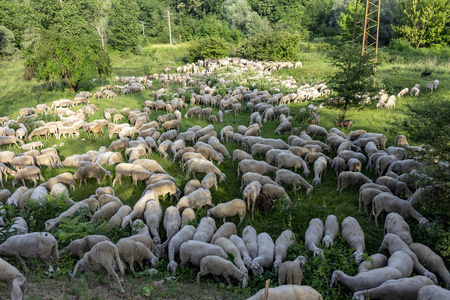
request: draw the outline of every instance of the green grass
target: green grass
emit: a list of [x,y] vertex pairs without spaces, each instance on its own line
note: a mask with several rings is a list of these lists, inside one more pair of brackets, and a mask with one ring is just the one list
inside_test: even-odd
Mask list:
[[[336,190],[336,178],[329,168],[318,187],[307,197],[303,188],[294,195],[289,187],[285,187],[293,202],[289,208],[285,203],[277,202],[272,214],[268,216],[261,212],[256,212],[253,221],[248,213],[238,230],[240,234],[244,226],[251,225],[259,232],[267,231],[275,240],[284,229],[292,229],[296,235],[298,244],[290,250],[290,259],[300,254],[307,257],[309,266],[305,272],[304,283],[315,287],[328,299],[350,298],[352,293],[339,284],[330,289],[327,284],[334,269],[343,269],[350,273],[356,272],[356,266],[352,261],[351,253],[342,238],[337,240],[334,249],[328,250],[325,261],[314,260],[303,245],[305,231],[311,218],[320,218],[324,221],[329,214],[335,214],[340,221],[350,215],[358,219],[365,233],[366,241],[366,251],[369,255],[377,252],[383,236],[383,218],[379,219],[380,227],[376,227],[363,211],[358,210],[358,188],[349,188],[340,195]],[[0,62],[0,116],[6,115],[13,119],[17,117],[20,108],[45,103],[50,106],[53,100],[74,97],[63,83],[42,83],[21,80],[22,62]],[[438,78],[442,83],[432,97],[449,97],[450,90],[446,82],[450,82],[450,73],[445,71],[449,66],[449,62],[435,58],[421,58],[416,61],[408,57],[403,59],[394,55],[378,69],[378,85],[391,94],[396,94],[403,88],[420,82],[424,94],[426,83]],[[251,277],[249,287],[242,291],[238,288],[227,288],[221,285],[212,284],[208,278],[199,287],[195,282],[196,269],[184,268],[175,281],[166,280],[162,291],[156,288],[155,298],[202,298],[198,295],[223,298],[245,298],[264,286],[264,280],[271,278],[271,284],[276,286],[277,278],[268,271],[261,279]],[[172,65],[176,67],[183,65],[186,54],[186,44],[170,47],[161,45],[144,48],[142,56],[112,53],[113,76],[140,76],[147,72],[160,72],[166,67]],[[361,109],[353,108],[348,111],[347,118],[357,122],[351,130],[360,129],[387,134],[389,147],[397,134],[407,134],[397,129],[395,123],[405,117],[404,111],[409,103],[424,99],[407,97],[397,99],[397,105],[393,110],[375,109],[375,103]],[[303,69],[276,71],[274,76],[292,76],[300,84],[325,81],[331,77],[334,71],[327,60],[324,52],[302,52]],[[62,160],[71,155],[84,153],[89,150],[97,150],[101,146],[108,146],[110,142],[105,128],[104,135],[95,140],[82,131],[79,139],[42,140],[47,148],[56,145]],[[211,191],[214,204],[242,197],[240,180],[237,176],[236,167],[228,158],[219,168],[227,175],[227,181]],[[142,109],[145,100],[155,100],[148,89],[140,93],[123,96],[114,99],[91,100],[100,110],[86,121],[103,118],[103,110],[108,107],[115,107],[120,110],[125,107]],[[159,273],[156,277],[148,278],[142,281],[127,274],[126,296],[139,297],[144,286],[156,280],[166,279],[170,275],[165,272],[167,261],[163,260],[158,267]],[[146,185],[142,183],[134,187],[130,178],[122,178],[123,185],[114,187],[116,194],[124,203],[132,206],[139,198]],[[181,190],[190,177],[185,175],[182,164],[172,162],[172,154],[169,160],[165,160],[157,153],[153,152],[148,157],[159,162],[170,175],[174,176]],[[84,299],[109,299],[118,296],[109,290],[107,297],[97,290],[93,292],[83,285],[79,288],[66,288],[60,299],[75,295]],[[215,127],[218,134],[223,126],[230,125],[236,130],[239,125],[248,125],[250,112],[238,114],[224,114],[224,123]],[[98,185],[94,179],[90,179],[87,184],[70,192],[70,197],[77,201],[84,199],[95,192]],[[326,107],[320,110],[321,120],[320,125],[330,129],[341,111]],[[263,124],[262,137],[287,139],[289,134],[275,135],[274,131],[278,125],[277,120]],[[207,119],[187,119],[182,118],[180,132],[195,125],[208,126]],[[52,283],[57,286],[67,283],[69,273],[76,261],[68,260],[65,264],[66,271],[60,274],[61,280]],[[32,284],[42,279],[43,268],[36,263],[30,268],[34,271],[28,279]],[[43,168],[43,175],[47,179],[65,171],[75,173],[75,168],[51,169]],[[113,82],[109,79],[105,81],[86,82],[81,86],[94,93],[103,84]],[[266,80],[248,80],[247,85],[253,88],[270,88]],[[307,106],[310,102],[290,105],[291,113],[295,117],[299,109]],[[25,293],[34,299],[44,298],[37,287]],[[432,78],[421,79],[420,74],[424,67],[433,72]],[[412,234],[415,241],[422,241],[426,233],[418,230]],[[225,144],[231,155],[234,149],[242,149],[241,145]],[[160,198],[163,209],[176,203]],[[101,180],[101,186],[112,185],[112,178]],[[449,253],[449,245],[441,245],[440,253]],[[165,112],[151,112],[152,121]],[[246,76],[241,76],[232,80],[237,86]],[[201,209],[197,213],[197,221],[207,213]],[[420,140],[408,137],[411,144],[421,144]],[[165,232],[161,224],[160,235],[165,240]],[[417,229],[415,222],[409,220],[412,230]],[[363,172],[374,180],[376,174]],[[52,218],[60,212],[47,212]],[[11,190],[11,184],[9,180],[4,186]],[[0,294],[6,298],[6,291],[2,288]],[[318,100],[311,103],[318,105],[325,100]],[[16,153],[25,151],[12,147]],[[229,219],[237,224],[238,217]],[[114,171],[114,167],[107,166],[107,170]],[[204,175],[198,174],[197,179],[201,180]],[[295,121],[294,127],[303,126]],[[282,92],[287,93],[287,88],[281,88]],[[17,265],[16,259],[8,260]],[[155,80],[155,89],[160,87]],[[217,226],[222,225],[218,219]],[[306,179],[311,182],[312,176]],[[183,115],[187,108],[182,110]]]

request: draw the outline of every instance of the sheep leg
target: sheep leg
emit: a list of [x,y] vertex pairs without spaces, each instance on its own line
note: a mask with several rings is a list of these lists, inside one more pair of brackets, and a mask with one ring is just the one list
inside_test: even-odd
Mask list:
[[124,291],[119,278],[115,271],[114,270],[111,265],[104,266],[107,271],[108,275],[108,280],[110,284],[110,287],[112,287],[109,276],[112,276],[113,278],[117,283],[119,287],[120,292],[123,293],[124,293]]
[[23,268],[26,273],[29,273],[29,271],[26,265],[26,263],[24,259],[18,254],[14,255],[14,257],[18,259],[20,262]]

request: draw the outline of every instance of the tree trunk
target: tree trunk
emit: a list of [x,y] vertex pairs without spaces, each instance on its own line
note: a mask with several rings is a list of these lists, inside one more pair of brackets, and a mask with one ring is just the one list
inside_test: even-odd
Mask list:
[[344,106],[343,111],[341,122],[345,120],[346,115],[348,108],[348,101],[346,98]]

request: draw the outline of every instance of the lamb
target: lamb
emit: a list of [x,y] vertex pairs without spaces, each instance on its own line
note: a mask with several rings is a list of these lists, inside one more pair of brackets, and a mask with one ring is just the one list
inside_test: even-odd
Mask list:
[[427,267],[428,270],[438,275],[446,282],[447,286],[450,285],[450,274],[442,258],[431,250],[430,248],[422,244],[418,243],[412,243],[408,246],[414,253],[417,257],[420,263],[421,264]]
[[89,206],[86,202],[80,201],[81,202],[77,202],[68,209],[60,214],[57,218],[47,220],[45,223],[45,230],[48,231],[52,230],[55,226],[61,222],[63,218],[71,216],[75,214],[78,210],[86,208],[89,208]]
[[7,180],[8,174],[14,176],[16,175],[16,171],[13,170],[7,167],[5,164],[1,163],[0,164],[0,183],[3,188],[3,174],[5,177],[5,183]]
[[272,166],[263,161],[259,161],[247,159],[243,159],[245,160],[240,161],[238,165],[238,177],[242,174],[249,172],[259,173],[259,174],[263,175],[271,172],[273,173],[277,172],[278,168]]
[[307,261],[304,256],[299,256],[293,261],[287,261],[282,264],[279,270],[278,275],[278,283],[281,287],[281,285],[300,285],[303,278],[304,267]]
[[360,273],[367,272],[371,270],[386,267],[388,263],[388,260],[386,256],[382,254],[378,253],[371,255],[370,258],[365,260],[359,264],[357,272],[358,274]]
[[434,84],[432,83],[427,83],[426,87],[426,91],[430,90],[430,92],[433,92],[434,86]]
[[[156,268],[156,264],[158,263],[158,259],[144,244],[130,240],[125,238],[120,240],[116,243],[117,248],[119,251],[119,255],[122,261],[128,263],[133,274],[135,273],[134,266],[134,262],[137,262],[143,270],[143,263],[142,265],[143,260],[148,260],[151,264],[152,268]],[[124,262],[123,264],[124,268],[125,266]]]
[[177,209],[181,209],[184,207],[196,208],[202,206],[214,206],[211,201],[211,193],[208,189],[200,188],[199,188],[187,196],[182,197],[176,205]]
[[324,236],[322,240],[322,244],[327,248],[329,248],[333,246],[334,240],[339,232],[339,224],[336,216],[330,214],[327,218],[325,223]]
[[258,256],[253,259],[250,268],[252,271],[254,276],[258,276],[263,274],[265,268],[271,268],[273,264],[274,260],[274,243],[270,236],[264,232],[258,235],[257,238],[258,252]]
[[324,231],[324,227],[323,223],[320,219],[316,218],[314,218],[309,222],[309,226],[305,234],[305,247],[312,252],[314,257],[321,256],[323,257],[323,250],[317,247],[322,239]]
[[195,228],[191,225],[185,225],[179,232],[173,236],[169,243],[168,248],[168,253],[169,263],[166,270],[171,272],[174,277],[176,270],[176,269],[178,265],[175,260],[175,255],[179,250],[181,245],[185,242],[189,240],[192,240],[193,237],[195,232]]
[[337,189],[340,193],[350,185],[361,185],[365,183],[372,183],[372,180],[371,180],[361,173],[357,172],[345,171],[341,173],[340,173],[338,177],[338,189]]
[[278,274],[278,272],[283,262],[286,260],[287,256],[287,252],[290,246],[294,245],[296,242],[295,234],[290,230],[284,230],[277,239],[275,243],[274,254],[275,260],[273,265],[275,270],[275,274]]
[[165,242],[164,243],[160,245],[159,249],[163,250],[164,249],[165,249],[170,242],[170,241],[173,237],[179,230],[181,223],[181,217],[179,212],[178,209],[173,206],[169,206],[165,211],[163,223],[167,238]]
[[219,182],[225,182],[226,180],[226,175],[219,170],[214,164],[208,161],[201,160],[195,159],[190,159],[185,163],[186,171],[187,175],[191,173],[194,173],[194,178],[195,176],[195,172],[206,173],[213,173],[219,175]]
[[32,180],[34,183],[34,188],[36,185],[38,180],[43,181],[45,181],[44,177],[43,177],[39,168],[34,166],[29,166],[22,169],[18,170],[15,177],[12,181],[12,187],[14,188],[17,183],[18,183],[20,179],[25,187],[26,186],[25,181],[26,180]]
[[80,239],[78,239],[73,241],[66,247],[59,252],[60,257],[61,256],[65,253],[68,253],[73,256],[78,258],[82,257],[85,253],[89,251],[97,244],[103,241],[111,241],[106,236],[100,235],[90,235]]
[[199,224],[194,235],[193,240],[208,243],[211,239],[213,235],[217,228],[214,219],[209,217],[205,217],[201,219]]
[[[125,293],[121,284],[121,280],[124,274],[124,268],[120,259],[119,252],[118,248],[112,243],[108,241],[104,241],[97,244],[78,261],[73,271],[72,278],[76,275],[77,271],[80,270],[80,272],[87,272],[89,276],[88,282],[92,282],[91,278],[94,271],[107,270],[107,275],[108,281],[111,287],[112,287],[110,279],[111,275],[119,286],[119,290],[121,293]],[[114,270],[114,264],[118,265],[120,277]]]
[[[303,173],[306,177],[307,176],[311,173],[310,172],[307,165],[304,160],[300,157],[290,153],[290,151],[286,152],[280,153],[276,156],[276,161],[279,169],[283,168],[281,167],[293,168],[296,173],[298,168],[302,167],[304,169]],[[325,163],[325,168],[326,166],[326,161]]]
[[22,300],[23,295],[25,288],[26,278],[13,266],[4,260],[0,258],[0,271],[1,277],[0,281],[7,285],[8,288],[11,292],[11,300]]
[[163,214],[161,205],[160,205],[159,201],[153,200],[146,202],[146,205],[144,213],[144,218],[147,225],[153,238],[153,242],[156,244],[160,244],[161,243],[161,239],[159,235],[159,227],[161,219]]
[[[268,295],[267,300],[290,300],[294,299],[311,300],[322,300],[323,298],[321,294],[316,291],[316,290],[309,286],[293,285],[284,285],[277,287],[268,289]],[[256,294],[246,300],[256,300],[265,299],[265,295],[266,291],[264,287],[263,289],[259,290]]]
[[[302,177],[300,175],[288,170],[281,169],[276,172],[276,176],[275,181],[278,184],[284,183],[291,184],[293,185],[293,189],[294,193],[298,190],[300,190],[302,186],[306,188],[306,195],[309,195],[312,190],[313,190],[313,186],[311,185]],[[298,188],[295,187],[298,186]]]
[[419,261],[415,253],[409,248],[407,244],[402,241],[396,234],[387,233],[384,238],[379,250],[380,252],[384,249],[388,249],[390,254],[391,254],[397,251],[402,251],[408,255],[412,260],[414,264],[414,268],[415,272],[421,275],[425,276],[430,279],[437,285],[437,280],[436,276],[425,268]]
[[190,262],[195,266],[199,267],[202,259],[207,256],[212,255],[220,256],[222,258],[226,259],[227,255],[223,249],[219,246],[207,243],[200,241],[190,240],[183,243],[180,247],[180,254],[181,266],[183,266]]
[[327,160],[324,156],[320,157],[314,162],[314,169],[315,177],[312,182],[313,185],[319,185],[321,182],[322,173],[326,171],[327,165]]
[[450,299],[450,291],[441,287],[433,285],[426,285],[420,289],[417,298],[417,300],[435,300],[446,299]]
[[[367,215],[367,206],[371,205],[374,197],[380,194],[381,193],[383,193],[384,192],[380,190],[375,188],[366,188],[359,191],[359,200],[358,198],[359,205],[359,210],[364,204],[364,209]],[[368,216],[371,217],[371,215]]]
[[395,212],[402,216],[404,219],[411,217],[417,220],[421,224],[427,226],[429,221],[418,212],[414,209],[410,203],[395,196],[389,193],[385,193],[383,192],[373,198],[372,203],[372,213],[374,216],[376,225],[378,226],[377,218],[382,211],[389,213],[391,212]]
[[50,233],[44,232],[34,232],[21,235],[10,236],[4,243],[0,245],[0,255],[18,258],[26,273],[28,273],[28,269],[25,262],[24,258],[40,258],[49,268],[52,264],[49,258],[51,256],[56,268],[58,268],[59,255],[58,250],[58,244],[55,238]]
[[223,276],[228,283],[231,284],[229,277],[232,277],[243,283],[242,284],[242,288],[247,287],[248,277],[247,273],[242,271],[237,268],[229,261],[221,257],[212,255],[204,257],[200,262],[200,271],[197,275],[197,283],[200,283],[200,277],[208,274],[212,274],[218,283],[219,281],[217,276]]
[[213,216],[218,218],[222,218],[222,219],[225,224],[226,220],[226,217],[232,217],[236,215],[239,215],[240,220],[238,226],[241,224],[243,219],[244,219],[246,212],[246,206],[244,201],[240,199],[236,199],[223,203],[221,203],[212,208],[208,209],[207,214],[208,217]]
[[350,248],[355,249],[354,255],[355,257],[355,262],[358,266],[362,260],[365,249],[365,240],[364,233],[359,223],[355,218],[351,217],[346,217],[343,221],[341,225],[341,234],[345,241],[346,241]]
[[366,290],[362,290],[354,293],[352,299],[360,300],[364,300],[367,295],[371,299],[398,299],[402,300],[417,299],[418,294],[420,289],[425,286],[433,285],[433,281],[423,276],[415,276],[413,277],[389,280],[377,287]]
[[397,251],[391,255],[388,262],[388,266],[386,267],[375,269],[365,272],[359,273],[355,276],[347,276],[344,272],[337,270],[333,272],[330,287],[334,284],[335,281],[340,281],[351,290],[354,292],[374,288],[379,286],[388,280],[404,278],[409,277],[413,270],[413,261],[407,254],[401,251]]
[[262,185],[257,181],[253,181],[246,186],[243,192],[243,198],[244,202],[247,198],[247,211],[248,209],[249,211],[251,206],[252,218],[253,219],[254,206],[255,208],[256,201],[261,191]]
[[385,234],[387,233],[391,233],[395,234],[401,238],[407,245],[409,245],[413,242],[409,225],[408,224],[403,218],[402,216],[396,213],[392,212],[393,213],[389,213],[386,217],[384,229]]
[[225,223],[221,226],[217,230],[213,235],[211,238],[210,242],[211,244],[215,243],[216,240],[221,237],[225,237],[227,238],[232,235],[235,234],[237,234],[237,229],[235,224],[231,222],[226,222],[228,223]]

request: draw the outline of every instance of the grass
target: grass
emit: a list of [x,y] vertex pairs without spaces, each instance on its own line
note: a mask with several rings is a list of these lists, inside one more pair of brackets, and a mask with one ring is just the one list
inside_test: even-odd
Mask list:
[[[277,202],[272,214],[268,216],[261,212],[256,212],[253,221],[248,213],[238,230],[239,234],[245,226],[252,225],[259,232],[267,231],[275,240],[284,229],[293,229],[299,243],[290,250],[289,259],[303,254],[309,260],[303,284],[310,285],[320,291],[326,299],[350,298],[352,293],[339,284],[329,289],[328,284],[333,269],[341,269],[352,275],[356,272],[356,266],[353,262],[351,251],[342,239],[337,240],[334,248],[326,251],[325,260],[313,259],[303,245],[304,235],[311,218],[319,218],[324,221],[329,214],[335,214],[341,222],[349,214],[359,221],[365,233],[367,254],[377,253],[383,234],[383,220],[379,220],[380,227],[374,226],[373,220],[369,220],[364,212],[358,210],[358,188],[349,188],[340,195],[336,190],[336,177],[329,169],[322,178],[322,183],[307,197],[303,188],[294,195],[289,187],[285,187],[293,202],[289,208],[285,203]],[[164,260],[159,263],[157,276],[140,275],[136,277],[127,274],[125,284],[126,296],[121,296],[109,288],[102,275],[96,276],[97,287],[89,289],[85,281],[78,276],[74,279],[77,285],[71,284],[69,275],[76,261],[68,258],[64,263],[61,272],[55,277],[48,278],[39,262],[32,262],[26,294],[29,299],[48,299],[47,292],[54,299],[74,299],[149,298],[143,294],[150,293],[152,299],[205,298],[246,298],[264,286],[265,280],[271,278],[271,285],[276,285],[277,278],[269,272],[258,278],[251,276],[249,287],[243,290],[236,287],[230,288],[210,282],[211,278],[206,277],[199,286],[195,282],[196,268],[185,268],[173,280],[165,270],[168,262]],[[0,116],[7,115],[12,119],[17,117],[20,108],[45,103],[50,106],[53,100],[73,97],[64,83],[39,83],[35,81],[22,81],[21,76],[23,69],[21,62],[0,62]],[[441,82],[439,89],[433,93],[433,97],[449,97],[450,91],[446,82],[450,82],[450,74],[444,70],[449,67],[449,62],[436,58],[421,58],[415,62],[411,57],[402,58],[391,54],[378,69],[378,85],[391,94],[397,94],[403,87],[411,87],[417,83],[421,84],[423,94],[426,83],[433,80],[419,78],[423,69],[431,70]],[[112,53],[113,76],[139,76],[145,73],[159,73],[170,64],[176,67],[183,65],[186,54],[186,44],[173,46],[159,45],[144,48],[143,55],[137,56],[128,54]],[[396,107],[391,110],[377,110],[374,104],[358,109],[350,109],[346,117],[356,123],[352,129],[364,129],[368,131],[386,133],[389,147],[397,134],[407,134],[397,130],[395,123],[405,117],[404,112],[408,104],[423,99],[407,97],[398,99]],[[328,63],[324,52],[311,51],[302,54],[303,69],[277,71],[274,75],[284,79],[291,75],[299,84],[326,81],[335,72]],[[45,147],[56,146],[62,160],[71,155],[83,153],[111,144],[105,128],[104,135],[95,140],[83,131],[78,139],[54,139],[43,140]],[[219,186],[219,190],[212,189],[212,199],[215,204],[242,197],[236,166],[227,158],[219,168],[227,174],[227,181]],[[108,107],[142,109],[145,100],[155,100],[148,89],[140,93],[122,96],[112,100],[91,100],[100,110],[86,121],[103,118],[103,110]],[[133,185],[130,178],[122,178],[123,185],[114,187],[116,194],[124,204],[133,205],[139,198],[146,186],[141,182],[137,187]],[[148,157],[159,162],[167,172],[175,178],[180,189],[192,178],[185,175],[182,165],[163,158],[153,151]],[[247,125],[250,117],[249,111],[238,114],[224,114],[224,124],[216,126],[218,134],[223,126],[230,125],[236,130],[239,125]],[[70,192],[70,197],[77,201],[84,199],[95,192],[99,184],[92,178],[87,184]],[[332,127],[340,112],[332,108],[326,107],[320,110],[321,125],[328,129]],[[277,120],[263,124],[262,136],[269,138],[280,138],[286,141],[289,134],[275,135],[274,131],[278,125]],[[182,119],[180,132],[196,125],[204,126],[208,125],[207,119]],[[74,173],[76,168],[51,169],[43,168],[43,174],[46,179],[66,171]],[[247,85],[252,88],[269,88],[268,82],[260,79],[247,79]],[[85,89],[94,92],[108,81],[83,82]],[[423,241],[424,231],[413,231],[418,226],[410,220],[414,241]],[[298,103],[290,106],[292,115],[296,117],[298,110],[311,103]],[[254,72],[232,79],[236,85],[247,77],[254,77]],[[175,203],[165,198],[160,200],[164,210]],[[235,149],[242,149],[241,145],[225,144],[230,154]],[[198,209],[196,223],[207,213],[202,209]],[[101,180],[101,186],[112,185],[112,178]],[[166,112],[151,112],[152,121]],[[0,297],[7,297],[6,286],[1,286]],[[421,144],[420,140],[408,137],[411,144]],[[449,245],[444,245],[440,253],[449,252]],[[52,217],[57,216],[59,212],[51,211],[46,213]],[[375,181],[375,173],[363,172]],[[165,232],[161,224],[160,235],[165,240]],[[238,222],[238,216],[226,221]],[[48,288],[40,288],[44,279]],[[318,106],[323,100],[311,102]],[[16,153],[25,151],[12,147]],[[105,166],[107,170],[114,171],[114,167]],[[9,180],[4,187],[11,189]],[[16,260],[8,259],[13,264],[18,265]],[[305,125],[295,122],[294,127]],[[160,87],[155,80],[155,90]],[[170,91],[174,91],[179,86],[173,86]],[[203,175],[198,174],[197,179],[201,180]],[[284,94],[288,89],[280,88]],[[162,287],[157,285],[163,280]],[[214,115],[219,111],[215,107]],[[182,110],[183,115],[187,108]]]

